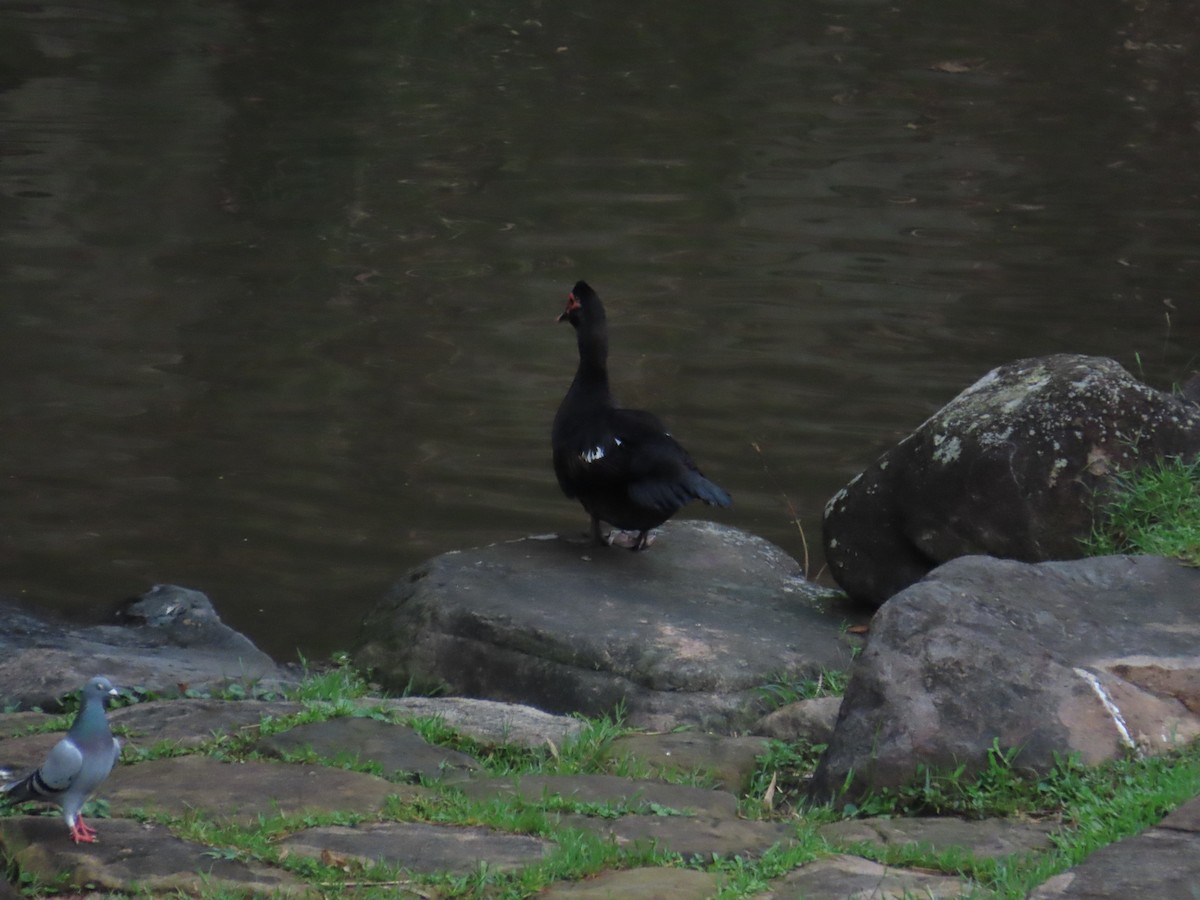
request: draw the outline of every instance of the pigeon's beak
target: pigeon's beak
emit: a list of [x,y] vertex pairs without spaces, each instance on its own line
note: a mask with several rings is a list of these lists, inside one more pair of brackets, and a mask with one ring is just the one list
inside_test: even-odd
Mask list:
[[116,687],[112,687],[108,692],[108,696],[114,697],[119,696],[119,691]]

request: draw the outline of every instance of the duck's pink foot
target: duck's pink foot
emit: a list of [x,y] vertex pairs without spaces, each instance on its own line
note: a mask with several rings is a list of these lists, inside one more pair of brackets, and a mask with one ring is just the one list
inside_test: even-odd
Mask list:
[[654,540],[649,531],[636,532],[626,531],[621,531],[614,529],[610,534],[608,538],[609,545],[631,550],[638,551],[646,549]]

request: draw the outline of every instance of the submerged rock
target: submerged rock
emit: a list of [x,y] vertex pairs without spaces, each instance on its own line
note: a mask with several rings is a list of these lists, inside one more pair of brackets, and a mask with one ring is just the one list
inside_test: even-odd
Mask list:
[[1091,765],[1131,753],[1160,753],[1183,745],[1200,734],[1200,621],[1195,603],[1200,595],[1200,571],[1160,557],[1108,557],[1033,565],[974,556],[953,561],[888,601],[875,616],[867,647],[854,666],[831,740],[813,779],[813,795],[820,800],[854,801],[873,791],[908,784],[924,766],[947,771],[963,766],[967,778],[983,769],[993,748],[1016,751],[1015,766],[1044,772],[1070,753]]
[[247,691],[277,691],[298,681],[294,674],[278,665],[247,638],[222,622],[209,599],[201,592],[171,585],[158,585],[125,608],[124,625],[78,626],[43,618],[0,599],[0,702],[0,706],[57,708],[64,696],[74,693],[88,678],[101,672],[123,687],[137,687],[161,696],[177,696],[188,690],[217,692],[235,684]]
[[1093,526],[1096,501],[1108,487],[1114,473],[1170,456],[1193,457],[1200,449],[1200,407],[1181,395],[1163,393],[1142,384],[1111,359],[1064,354],[1015,362],[993,370],[954,399],[842,489],[827,503],[823,525],[824,552],[832,575],[852,598],[877,606],[942,563],[963,555],[981,554],[1030,562],[1078,558]]
[[847,612],[839,606],[839,595],[805,581],[796,562],[771,543],[738,530],[702,522],[674,522],[665,527],[654,547],[640,553],[573,542],[559,537],[532,538],[442,555],[411,571],[367,618],[353,660],[393,691],[412,685],[440,685],[455,694],[529,704],[552,712],[603,715],[623,707],[630,724],[662,730],[685,722],[724,732],[749,726],[760,714],[758,686],[784,678],[814,677],[822,668],[846,668],[854,639],[843,632]]

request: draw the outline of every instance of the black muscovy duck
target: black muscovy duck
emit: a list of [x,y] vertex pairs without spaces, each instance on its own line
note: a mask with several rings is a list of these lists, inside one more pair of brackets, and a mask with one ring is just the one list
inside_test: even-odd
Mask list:
[[639,533],[629,548],[642,551],[649,544],[649,532],[694,499],[727,508],[732,502],[728,493],[704,476],[681,445],[668,433],[659,419],[649,412],[616,407],[610,392],[607,368],[608,341],[605,311],[599,297],[583,280],[574,285],[559,321],[569,321],[576,331],[580,361],[575,377],[555,416],[552,431],[553,462],[557,479],[566,497],[578,499],[590,515],[593,539],[603,544],[599,522],[604,521],[621,530]]

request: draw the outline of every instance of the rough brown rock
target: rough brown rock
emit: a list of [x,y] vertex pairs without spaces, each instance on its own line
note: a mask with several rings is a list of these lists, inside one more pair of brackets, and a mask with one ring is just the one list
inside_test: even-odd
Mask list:
[[[854,800],[875,789],[896,787],[913,780],[921,766],[950,770],[964,765],[967,776],[984,768],[994,743],[1003,750],[1018,749],[1015,765],[1045,772],[1061,756],[1075,753],[1089,765],[1121,756],[1133,749],[1154,753],[1176,748],[1200,734],[1200,716],[1191,711],[1190,674],[1200,670],[1199,570],[1159,557],[1111,557],[1031,565],[976,556],[954,560],[893,598],[876,614],[866,649],[855,664],[831,741],[813,778],[816,798]],[[1135,680],[1148,671],[1174,673],[1175,677]],[[1181,685],[1183,696],[1173,696],[1167,688]]]

